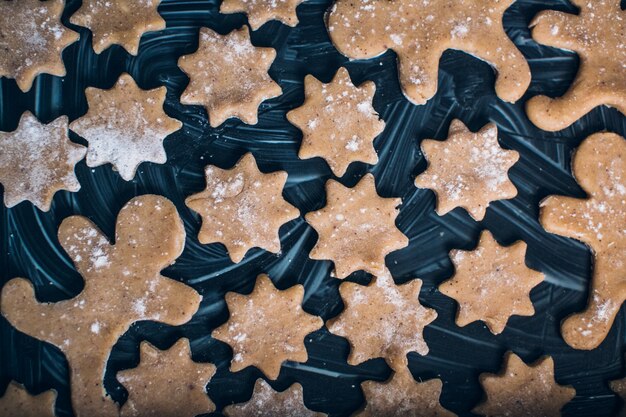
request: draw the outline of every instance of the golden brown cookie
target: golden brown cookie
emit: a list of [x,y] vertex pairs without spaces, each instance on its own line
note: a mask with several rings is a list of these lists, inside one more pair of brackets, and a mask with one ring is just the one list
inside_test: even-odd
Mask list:
[[0,77],[15,78],[20,89],[25,92],[31,89],[34,80],[39,74],[46,73],[58,76],[65,76],[66,70],[61,55],[63,50],[70,44],[78,40],[79,35],[75,32],[62,25],[60,19],[64,9],[65,0],[50,0],[43,2],[39,0],[18,0],[16,1],[0,1],[0,58]]
[[144,33],[164,29],[167,25],[157,10],[161,0],[143,0],[139,1],[117,0],[82,0],[82,7],[70,17],[70,23],[90,29],[93,34],[93,48],[98,55],[114,44],[121,45],[130,55],[137,55],[141,37]]
[[531,22],[533,39],[539,43],[558,48],[575,51],[580,58],[578,73],[570,88],[562,97],[552,98],[545,96],[538,96],[528,100],[526,109],[528,116],[532,122],[543,130],[556,131],[566,128],[596,107],[603,105],[614,107],[626,115],[626,12],[620,8],[620,0],[571,0],[581,9],[577,15],[551,10],[541,11]]
[[450,126],[448,137],[445,141],[427,139],[422,142],[421,147],[425,157],[428,161],[428,168],[416,178],[415,183],[417,187],[433,189],[437,198],[436,212],[441,216],[458,207],[465,208],[474,219],[479,221],[484,218],[489,203],[496,200],[514,198],[517,194],[517,189],[508,177],[508,170],[519,160],[519,154],[515,151],[502,149],[499,144],[497,127],[491,123],[486,125],[476,133],[471,132],[460,120],[453,120]]
[[188,339],[180,339],[170,348],[164,351],[159,350],[147,342],[142,342],[140,346],[140,364],[135,368],[118,372],[117,379],[129,392],[128,401],[122,406],[120,416],[125,417],[194,417],[201,414],[205,414],[215,411],[215,406],[206,394],[206,386],[216,371],[215,365],[207,363],[197,363],[192,360],[191,351]]
[[198,51],[193,54],[182,56],[177,63],[190,79],[190,83],[181,96],[181,104],[203,105],[208,112],[210,125],[216,128],[229,118],[235,117],[247,124],[256,124],[258,120],[257,114],[260,103],[283,94],[281,87],[273,81],[268,72],[276,56],[276,51],[271,48],[252,46],[247,26],[243,27],[226,35],[221,35],[207,28],[201,28]]
[[543,226],[549,232],[579,240],[591,247],[594,257],[593,273],[588,304],[583,312],[572,315],[563,322],[561,330],[565,341],[571,346],[577,349],[594,349],[604,340],[610,329],[615,317],[626,297],[626,139],[611,133],[598,133],[587,138],[576,151],[573,161],[573,174],[580,185],[586,192],[589,197],[585,200],[562,196],[550,196],[541,203],[540,221]]
[[89,107],[87,114],[72,122],[69,128],[89,142],[87,157],[87,166],[96,167],[107,163],[111,164],[124,180],[128,181],[132,180],[139,165],[143,162],[163,164],[167,159],[163,144],[165,137],[182,127],[181,122],[166,115],[163,109],[166,93],[165,87],[149,90],[141,90],[129,74],[123,74],[112,89],[104,90],[90,87],[85,90]]
[[284,224],[298,217],[300,212],[282,198],[282,191],[287,179],[287,172],[281,171],[264,174],[259,170],[252,154],[248,152],[231,170],[225,170],[212,166],[207,166],[205,170],[207,186],[205,190],[186,199],[186,205],[202,216],[202,226],[197,239],[204,244],[220,242],[225,245],[232,260],[237,263],[241,261],[250,248],[259,247],[270,252],[276,253],[280,251],[279,228]]
[[230,292],[226,294],[225,298],[230,314],[229,320],[221,326],[213,331],[212,336],[230,345],[234,353],[230,368],[231,372],[237,372],[249,366],[254,366],[260,369],[269,379],[274,380],[278,377],[282,363],[288,361],[305,362],[308,357],[304,344],[305,336],[323,326],[322,318],[307,313],[301,308],[304,292],[302,285],[296,285],[282,291],[277,290],[267,275],[259,275],[252,293],[247,295]]
[[53,390],[49,390],[37,395],[32,395],[28,393],[24,386],[12,380],[8,386],[4,394],[0,399],[0,416],[7,417],[55,417],[54,405],[56,401],[57,393]]
[[530,291],[543,280],[543,274],[527,267],[525,263],[525,257],[527,246],[524,242],[519,241],[508,247],[500,246],[488,231],[483,231],[476,249],[472,251],[452,250],[450,255],[455,268],[455,274],[439,286],[439,290],[444,294],[456,300],[460,305],[455,319],[458,326],[463,326],[478,320],[483,320],[491,332],[497,335],[503,331],[510,317],[514,315],[531,316],[535,313],[529,295]]
[[511,352],[505,354],[503,366],[499,374],[492,374],[484,373],[480,375],[480,381],[485,391],[486,396],[482,403],[475,407],[472,412],[489,417],[499,417],[505,415],[515,417],[560,417],[562,407],[576,395],[575,389],[570,386],[562,386],[556,383],[554,377],[554,363],[551,357],[544,357],[529,366],[524,363],[519,357]]
[[326,182],[327,205],[320,210],[306,214],[306,221],[315,229],[319,236],[318,240],[310,255],[311,259],[334,261],[334,273],[337,278],[344,279],[354,271],[363,270],[375,275],[381,275],[386,272],[385,258],[389,253],[408,246],[408,238],[395,226],[395,220],[399,212],[397,208],[401,203],[401,198],[382,198],[377,193],[373,175],[367,174],[352,188],[348,188],[333,180]]
[[223,0],[220,9],[220,13],[228,14],[242,12],[247,14],[249,23],[253,31],[257,30],[265,23],[272,20],[278,20],[287,25],[293,27],[297,25],[298,21],[296,13],[296,8],[304,0]]
[[504,31],[502,20],[504,12],[515,0],[498,0],[486,2],[482,0],[464,0],[452,2],[448,0],[431,0],[419,2],[412,0],[378,0],[366,1],[338,0],[333,7],[328,18],[328,29],[332,41],[341,53],[353,59],[373,58],[391,49],[398,55],[398,67],[401,86],[407,98],[415,104],[425,104],[437,91],[439,60],[446,49],[462,50],[490,64],[497,72],[495,88],[497,94],[502,100],[514,102],[521,98],[530,83],[531,75],[529,67],[525,59]]
[[69,364],[73,406],[76,416],[117,416],[119,411],[117,406],[106,394],[102,384],[106,363],[113,345],[136,321],[151,320],[173,325],[185,324],[197,310],[201,297],[194,289],[161,275],[160,271],[174,262],[184,249],[185,233],[183,224],[173,204],[163,196],[145,195],[133,199],[122,208],[117,220],[115,242],[114,246],[86,217],[73,216],[64,220],[59,229],[59,240],[85,281],[84,290],[74,298],[53,303],[37,302],[31,282],[21,278],[11,280],[3,287],[0,303],[2,314],[17,330],[58,347],[65,355]]
[[[621,398],[622,402],[626,400],[626,379],[619,379],[621,380],[610,381],[609,385],[612,391],[613,391]],[[626,417],[626,408],[623,403],[618,414],[616,417]]]
[[384,129],[385,125],[372,106],[372,102],[376,87],[374,83],[370,81],[364,83],[358,88],[352,84],[348,71],[341,67],[331,82],[324,84],[309,74],[305,79],[305,99],[302,106],[287,113],[287,119],[304,133],[298,157],[302,159],[321,157],[325,159],[335,175],[342,177],[351,163],[357,161],[374,164],[379,161],[372,142]]
[[70,141],[68,135],[68,120],[65,115],[47,124],[43,124],[27,110],[21,117],[17,129],[12,132],[0,132],[1,149],[0,154],[0,182],[4,188],[4,202],[7,207],[12,207],[25,200],[29,201],[43,211],[49,211],[54,194],[58,191],[65,190],[75,192],[81,188],[74,172],[75,166],[85,156],[87,149]]

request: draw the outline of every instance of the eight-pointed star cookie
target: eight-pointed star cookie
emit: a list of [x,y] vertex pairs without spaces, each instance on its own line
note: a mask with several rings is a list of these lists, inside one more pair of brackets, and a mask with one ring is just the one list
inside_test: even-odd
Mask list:
[[299,216],[299,210],[283,200],[282,193],[288,174],[283,171],[264,174],[259,170],[252,154],[248,152],[231,170],[225,170],[212,166],[207,166],[205,172],[207,185],[205,190],[186,199],[186,205],[202,216],[202,226],[197,238],[203,244],[221,242],[225,245],[232,260],[237,263],[241,261],[250,248],[257,247],[276,253],[280,251],[279,229],[282,225]]
[[351,162],[360,161],[372,164],[377,163],[378,158],[372,143],[383,130],[385,125],[371,105],[375,91],[375,84],[369,80],[357,88],[352,84],[348,71],[341,67],[330,84],[324,84],[309,74],[305,79],[305,100],[302,106],[287,113],[287,119],[304,133],[299,153],[300,158],[305,159],[319,156],[326,160],[335,175],[343,176]]
[[140,364],[135,368],[118,372],[117,378],[129,393],[128,400],[121,409],[120,417],[193,417],[197,415],[209,413],[215,411],[215,406],[206,394],[206,386],[216,370],[215,365],[207,363],[197,363],[192,360],[190,347],[188,339],[180,339],[170,348],[164,351],[159,350],[147,342],[142,342],[140,346]]
[[276,51],[271,48],[253,46],[250,40],[248,28],[245,26],[226,35],[221,35],[207,28],[200,29],[198,52],[179,58],[179,67],[190,77],[190,83],[180,98],[183,104],[202,105],[207,109],[211,126],[216,128],[229,118],[236,117],[247,124],[256,124],[258,120],[257,114],[260,103],[265,100],[279,96],[282,92],[281,87],[273,81],[268,72],[276,56]]
[[4,394],[0,399],[0,416],[9,417],[55,417],[54,405],[57,395],[55,390],[49,390],[37,395],[32,395],[26,390],[24,386],[12,380],[8,386]]
[[103,387],[103,378],[110,351],[119,338],[137,321],[150,320],[173,325],[183,325],[197,311],[201,297],[194,289],[161,275],[160,271],[174,262],[183,251],[185,239],[184,227],[174,205],[163,196],[143,195],[132,200],[123,207],[117,220],[114,246],[86,217],[73,216],[64,220],[59,229],[59,241],[85,280],[84,289],[74,298],[52,303],[41,303],[36,299],[33,286],[29,280],[18,278],[9,281],[2,289],[0,304],[2,315],[18,330],[38,339],[54,345],[64,353],[69,364],[70,382],[74,412],[79,417],[104,416],[119,416],[118,406],[107,396]]
[[89,142],[87,157],[87,166],[94,167],[109,163],[117,170],[122,178],[127,181],[132,180],[138,167],[142,162],[165,163],[167,158],[163,145],[163,139],[183,126],[181,122],[166,115],[163,109],[166,93],[165,87],[148,90],[141,90],[129,74],[123,74],[112,89],[104,90],[90,87],[85,90],[89,107],[87,114],[71,123],[70,128]]
[[21,91],[29,91],[36,76],[42,73],[47,73],[58,76],[64,76],[66,72],[61,56],[63,49],[78,39],[79,35],[61,24],[60,19],[64,9],[64,0],[49,0],[44,2],[39,0],[17,0],[13,1],[0,1],[0,77],[4,76],[15,79]]
[[586,191],[588,199],[580,199],[562,196],[550,196],[541,203],[540,221],[546,231],[579,240],[591,247],[594,256],[593,271],[588,304],[584,311],[571,316],[564,321],[561,328],[564,339],[571,346],[578,349],[594,349],[604,340],[610,329],[617,313],[626,298],[626,139],[611,133],[598,133],[587,138],[576,151],[573,162],[573,173],[580,186]]
[[55,193],[60,190],[77,191],[81,188],[74,172],[75,165],[84,158],[87,149],[70,141],[68,135],[68,118],[63,116],[47,124],[42,124],[29,112],[25,112],[21,117],[19,124],[16,130],[12,132],[0,132],[0,182],[4,188],[4,202],[7,207],[12,207],[25,200],[30,201],[42,211],[48,211]]
[[442,216],[458,206],[466,209],[473,218],[479,221],[484,218],[489,203],[496,200],[512,198],[517,195],[517,190],[508,177],[508,170],[519,160],[519,155],[516,151],[506,150],[499,146],[497,127],[493,124],[488,124],[474,134],[459,120],[453,120],[450,126],[448,137],[445,141],[425,139],[420,146],[428,162],[428,168],[415,179],[415,186],[432,189],[437,197],[437,213]]
[[401,198],[382,198],[377,193],[373,175],[367,174],[352,188],[345,187],[340,183],[330,179],[326,184],[327,204],[320,210],[306,214],[306,221],[315,229],[319,236],[318,240],[310,255],[311,259],[334,261],[334,273],[337,278],[344,279],[354,271],[363,270],[378,276],[385,273],[385,257],[391,252],[408,246],[408,238],[396,227],[395,223]]
[[141,37],[144,33],[164,29],[167,25],[157,10],[161,0],[143,0],[139,1],[119,0],[83,0],[81,8],[69,18],[71,23],[88,28],[93,34],[93,48],[98,55],[114,44],[121,45],[130,55],[137,55]]
[[247,14],[249,23],[253,31],[257,30],[265,23],[271,20],[278,20],[287,25],[293,27],[297,25],[298,21],[296,13],[296,8],[304,0],[223,0],[220,9],[220,13],[228,14],[233,13],[243,12]]
[[580,9],[579,15],[575,15],[553,10],[541,11],[531,23],[533,39],[542,44],[574,51],[578,54],[580,62],[577,75],[570,88],[562,97],[552,98],[545,96],[538,96],[528,100],[526,109],[528,116],[533,123],[542,129],[550,131],[556,131],[566,128],[598,106],[605,105],[617,108],[622,113],[626,115],[626,12],[620,8],[620,0],[572,0]]
[[274,380],[278,377],[282,363],[288,361],[305,362],[308,357],[304,344],[305,336],[323,326],[322,318],[306,313],[301,306],[305,289],[299,284],[282,291],[277,290],[267,275],[259,275],[252,293],[247,295],[230,292],[226,294],[225,298],[230,314],[229,320],[221,326],[213,331],[212,336],[230,345],[234,353],[230,368],[231,372],[236,372],[250,366],[257,366],[269,379]]
[[440,0],[421,1],[409,0],[373,0],[369,1],[337,0],[328,18],[328,29],[332,41],[339,51],[350,58],[357,59],[372,58],[392,49],[398,55],[398,67],[401,86],[407,98],[415,104],[425,104],[437,91],[439,60],[446,49],[462,50],[485,61],[494,67],[497,73],[495,88],[498,96],[505,101],[514,102],[521,98],[530,83],[531,75],[527,62],[504,31],[502,20],[504,12],[515,0],[462,0],[458,1]]
[[477,320],[483,320],[491,332],[497,335],[503,331],[509,318],[514,315],[529,316],[534,315],[534,308],[529,297],[529,292],[544,279],[542,274],[525,266],[526,243],[519,241],[508,247],[500,246],[488,231],[484,231],[475,250],[471,251],[453,250],[450,255],[455,267],[455,273],[452,278],[442,283],[439,288],[442,293],[456,300],[459,304],[456,320],[457,325],[464,326]]
[[505,415],[517,417],[560,417],[562,407],[572,399],[576,393],[573,387],[556,384],[554,377],[554,363],[551,357],[544,357],[529,366],[524,363],[518,356],[511,352],[507,352],[505,356],[503,366],[499,374],[491,374],[485,373],[480,375],[480,381],[485,391],[486,396],[482,403],[475,407],[472,412],[489,417],[497,417]]

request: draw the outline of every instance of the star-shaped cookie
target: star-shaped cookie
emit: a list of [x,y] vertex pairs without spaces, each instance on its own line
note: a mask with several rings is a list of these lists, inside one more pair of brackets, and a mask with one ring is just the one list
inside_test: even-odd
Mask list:
[[278,20],[287,25],[293,27],[297,25],[298,21],[296,10],[297,6],[305,0],[223,0],[220,9],[220,13],[228,14],[242,12],[247,14],[249,24],[253,31],[258,29],[267,22],[273,20]]
[[28,393],[24,386],[12,380],[9,384],[4,394],[0,399],[0,416],[11,417],[55,417],[54,405],[57,397],[56,391],[50,390],[37,395],[32,395]]
[[212,166],[207,166],[205,172],[207,185],[205,190],[186,199],[186,205],[202,216],[202,226],[197,238],[203,244],[220,242],[225,245],[232,260],[237,263],[241,261],[250,248],[257,247],[275,253],[280,252],[279,228],[284,224],[298,217],[300,211],[282,198],[282,191],[287,179],[287,173],[283,171],[264,174],[259,170],[252,154],[248,152],[231,170],[225,170]]
[[539,43],[558,48],[575,51],[578,55],[580,61],[578,73],[570,88],[562,97],[552,98],[545,96],[538,96],[528,100],[526,109],[528,116],[532,122],[543,130],[556,131],[566,128],[598,106],[605,105],[618,109],[622,113],[626,115],[626,12],[620,8],[620,0],[571,0],[581,11],[576,15],[553,10],[541,11],[531,22],[533,39]]
[[[612,391],[616,393],[620,397],[623,402],[626,400],[626,379],[622,379],[618,380],[610,381],[609,385]],[[617,417],[626,417],[626,408],[622,403],[622,405],[618,414]]]
[[249,366],[256,366],[271,380],[277,379],[283,361],[305,362],[308,357],[304,344],[305,336],[323,326],[322,318],[307,313],[301,308],[304,292],[302,285],[296,285],[282,291],[277,290],[267,275],[260,275],[251,294],[245,295],[230,292],[226,294],[225,298],[230,314],[229,320],[221,326],[213,331],[212,336],[230,345],[234,353],[230,368],[231,372],[237,372]]
[[281,87],[273,81],[268,72],[276,56],[276,51],[270,48],[252,46],[247,26],[243,27],[226,35],[221,35],[207,28],[202,28],[200,31],[198,51],[193,54],[182,56],[177,63],[190,79],[190,83],[181,96],[181,102],[185,104],[205,106],[209,115],[209,121],[212,127],[217,127],[229,118],[235,117],[247,124],[256,124],[258,120],[257,114],[260,103],[283,94]]
[[408,246],[408,238],[395,226],[395,220],[399,212],[397,208],[401,203],[401,198],[382,198],[377,193],[373,175],[367,174],[352,188],[348,188],[336,181],[330,180],[326,183],[327,205],[320,210],[306,214],[306,221],[315,229],[319,236],[318,240],[310,255],[311,259],[334,261],[334,275],[342,280],[355,271],[362,270],[379,276],[386,272],[385,258],[389,253]]
[[181,122],[166,115],[163,109],[167,88],[162,87],[151,90],[141,90],[129,74],[123,74],[112,89],[104,90],[90,87],[85,90],[89,107],[87,114],[72,122],[69,128],[89,142],[87,157],[87,166],[96,167],[107,163],[111,164],[124,180],[129,181],[134,178],[137,168],[142,162],[165,163],[167,158],[163,145],[164,138],[182,127]]
[[445,141],[440,141],[427,139],[422,142],[421,147],[425,157],[428,161],[428,168],[416,178],[415,183],[417,187],[433,189],[437,198],[436,212],[441,216],[458,207],[464,208],[478,222],[484,218],[489,203],[496,200],[514,198],[517,194],[517,189],[508,177],[508,170],[519,160],[519,154],[515,151],[502,149],[499,145],[497,127],[493,124],[488,124],[474,134],[459,120],[453,120],[450,126],[448,137]]
[[49,211],[54,194],[58,191],[63,190],[74,192],[80,190],[80,185],[74,173],[75,165],[84,158],[87,149],[70,141],[68,135],[68,118],[63,116],[47,124],[40,123],[30,112],[26,112],[21,116],[18,128],[12,132],[0,132],[0,182],[4,188],[4,202],[7,207],[12,207],[25,200],[30,201],[42,211]]
[[373,146],[374,139],[384,130],[385,125],[372,106],[376,85],[369,80],[357,88],[352,84],[348,71],[341,67],[331,82],[324,84],[309,74],[305,79],[305,99],[302,106],[287,113],[287,119],[304,133],[299,153],[299,158],[306,159],[319,156],[325,159],[335,175],[340,177],[344,175],[351,162],[360,161],[375,165],[379,159]]
[[407,98],[415,104],[425,104],[437,91],[439,60],[446,49],[462,50],[490,64],[497,72],[495,88],[497,94],[502,100],[514,102],[521,98],[530,83],[531,75],[527,62],[504,31],[502,19],[504,13],[514,0],[497,0],[493,1],[475,0],[454,1],[440,0],[417,1],[413,0],[377,0],[367,1],[337,0],[328,17],[328,29],[332,41],[341,53],[353,59],[373,58],[391,49],[397,54],[400,83]]

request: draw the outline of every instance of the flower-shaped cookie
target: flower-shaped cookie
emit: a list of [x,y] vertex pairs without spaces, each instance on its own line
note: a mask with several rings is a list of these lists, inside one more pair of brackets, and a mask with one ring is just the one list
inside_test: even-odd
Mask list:
[[247,14],[249,23],[253,31],[257,30],[265,23],[272,20],[278,20],[287,25],[292,27],[297,25],[298,21],[296,13],[296,8],[304,0],[223,0],[220,9],[220,13],[228,14],[233,13],[243,12]]
[[49,390],[37,395],[32,395],[21,385],[12,380],[9,384],[4,394],[0,399],[0,416],[11,417],[55,417],[54,405],[57,395],[55,391]]

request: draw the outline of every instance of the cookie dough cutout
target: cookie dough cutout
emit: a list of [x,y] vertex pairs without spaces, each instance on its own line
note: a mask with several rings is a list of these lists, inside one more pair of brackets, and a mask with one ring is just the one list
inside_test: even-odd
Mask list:
[[328,415],[307,409],[304,403],[302,386],[297,383],[292,384],[289,388],[281,392],[274,391],[272,387],[262,379],[258,379],[255,384],[253,395],[248,402],[241,404],[230,405],[224,408],[223,413],[226,417],[246,417],[250,416],[263,417],[274,417],[278,416],[289,417],[322,417]]
[[80,9],[70,17],[70,23],[87,28],[93,33],[93,48],[98,55],[114,44],[121,45],[130,55],[137,55],[141,37],[146,32],[162,30],[166,27],[166,23],[160,15],[157,10],[161,0],[145,0],[139,1],[117,0],[83,0]]
[[140,364],[135,368],[118,372],[117,379],[129,392],[128,401],[121,407],[120,417],[163,417],[167,416],[190,417],[215,411],[215,406],[206,394],[206,386],[216,371],[215,365],[207,363],[197,363],[192,360],[190,345],[188,339],[179,339],[169,350],[161,351],[145,341],[140,344]]
[[254,32],[268,21],[274,20],[278,20],[288,26],[295,27],[298,23],[298,19],[296,13],[296,8],[304,0],[255,0],[251,1],[247,0],[223,0],[220,9],[220,13],[229,14],[242,12],[247,14],[250,26]]
[[19,331],[58,347],[66,355],[69,365],[73,409],[77,417],[106,416],[118,416],[118,406],[106,395],[102,382],[109,353],[120,337],[137,321],[150,320],[172,325],[181,325],[187,322],[198,309],[201,297],[194,289],[161,275],[160,271],[173,263],[183,250],[185,238],[184,227],[174,205],[163,196],[145,195],[133,199],[122,208],[117,220],[115,242],[114,246],[86,217],[73,216],[64,220],[59,229],[59,241],[86,282],[83,291],[74,298],[54,303],[41,303],[37,301],[31,281],[20,278],[9,281],[2,290],[0,303],[2,315]]
[[0,132],[0,182],[4,188],[4,204],[8,207],[12,207],[23,201],[29,201],[43,211],[49,211],[54,194],[58,191],[64,190],[75,192],[81,188],[74,171],[76,164],[83,159],[87,151],[85,147],[70,141],[68,134],[68,120],[66,116],[61,117],[47,124],[40,123],[36,117],[29,112],[24,112],[21,117],[17,129],[12,132]]
[[334,275],[340,279],[344,279],[354,271],[363,270],[374,275],[381,275],[386,272],[385,258],[389,253],[408,246],[408,239],[394,224],[399,211],[397,207],[401,204],[401,198],[382,198],[376,192],[374,176],[368,173],[352,188],[348,188],[336,181],[330,180],[326,183],[327,205],[320,210],[306,214],[306,221],[318,232],[319,238],[310,255],[311,259],[334,261]]
[[37,395],[32,395],[28,393],[24,386],[12,380],[8,386],[4,394],[0,399],[0,416],[11,417],[55,417],[54,405],[56,401],[57,393],[53,390],[46,391]]
[[70,124],[70,128],[89,142],[87,157],[87,166],[94,167],[110,163],[125,181],[133,180],[139,165],[143,162],[162,164],[166,162],[167,158],[163,145],[165,137],[181,128],[181,122],[166,115],[163,109],[167,88],[162,87],[151,90],[141,90],[129,74],[123,74],[111,90],[103,90],[91,87],[86,89],[89,110],[85,115]]
[[259,275],[252,293],[247,295],[230,292],[226,294],[225,298],[230,314],[229,321],[213,331],[212,336],[230,345],[234,353],[230,368],[231,372],[237,372],[249,366],[256,366],[271,380],[277,379],[283,361],[307,362],[308,356],[304,343],[305,336],[323,326],[322,318],[307,313],[301,308],[304,292],[302,285],[296,285],[283,291],[277,290],[267,275]]
[[530,84],[531,75],[528,63],[504,31],[502,20],[504,12],[515,0],[507,0],[487,2],[483,0],[470,0],[459,2],[451,2],[447,0],[432,0],[425,2],[417,2],[413,0],[377,0],[366,2],[347,0],[338,0],[333,7],[328,18],[328,28],[331,40],[341,53],[353,59],[373,58],[391,49],[397,54],[400,83],[405,96],[416,105],[425,104],[437,91],[439,62],[443,52],[449,49],[462,50],[490,64],[496,71],[495,91],[502,100],[514,102],[521,98]]
[[517,189],[508,177],[508,170],[519,160],[519,154],[515,151],[502,149],[499,144],[497,127],[491,123],[486,125],[477,132],[472,132],[459,120],[453,120],[450,126],[448,137],[445,141],[427,139],[422,142],[421,147],[425,157],[428,161],[428,168],[415,179],[416,187],[433,189],[437,198],[437,214],[442,216],[457,207],[463,207],[477,221],[483,220],[490,202],[502,199],[514,198],[517,194]]
[[534,417],[538,416],[553,417],[560,417],[562,408],[576,395],[575,389],[570,386],[562,386],[556,383],[554,377],[554,363],[552,357],[544,357],[530,365],[526,365],[515,353],[509,352],[505,355],[503,367],[499,374],[492,374],[484,373],[480,375],[480,383],[485,391],[486,397],[472,412],[489,417],[508,415],[519,417]]
[[464,326],[478,320],[483,320],[492,333],[499,334],[503,331],[510,317],[514,315],[531,316],[535,313],[529,294],[532,289],[544,280],[543,274],[527,267],[525,263],[525,257],[527,246],[524,242],[519,241],[508,247],[500,246],[488,231],[483,231],[476,249],[472,251],[452,250],[450,255],[455,268],[455,273],[452,278],[442,283],[438,288],[442,293],[456,300],[459,304],[456,320],[457,326]]
[[207,166],[205,170],[207,186],[203,192],[190,196],[186,201],[187,206],[201,215],[202,225],[197,239],[204,244],[220,242],[225,245],[232,260],[236,263],[241,261],[249,249],[255,246],[274,253],[280,252],[279,228],[284,224],[298,217],[299,211],[283,199],[282,193],[287,177],[287,172],[281,171],[264,174],[258,168],[252,153],[247,153],[231,170],[225,170],[212,166]]
[[179,59],[178,64],[191,80],[181,97],[181,104],[203,105],[208,112],[210,125],[215,128],[225,122],[228,118],[235,117],[247,124],[253,125],[258,122],[258,108],[262,101],[282,95],[282,88],[273,81],[268,72],[276,56],[276,51],[271,48],[252,46],[247,26],[243,27],[226,35],[221,35],[207,28],[201,28],[198,51],[190,55],[184,55]]
[[580,146],[574,155],[573,164],[573,175],[589,197],[585,200],[562,196],[550,196],[541,203],[540,222],[548,232],[579,240],[586,244],[592,249],[594,258],[590,293],[586,309],[582,312],[568,317],[561,325],[562,334],[566,342],[574,348],[588,350],[596,348],[605,339],[622,304],[626,298],[626,139],[611,133],[599,133],[588,137]]
[[372,106],[372,102],[376,87],[374,83],[370,81],[364,83],[358,88],[352,84],[348,71],[341,67],[330,84],[324,84],[309,74],[305,79],[305,100],[302,106],[287,113],[287,119],[304,133],[298,157],[302,159],[321,157],[325,159],[336,176],[342,177],[351,163],[357,161],[374,164],[379,161],[372,142],[384,129],[385,125]]
[[528,116],[532,122],[543,130],[556,131],[567,128],[597,106],[606,105],[617,109],[626,115],[626,43],[624,34],[626,33],[626,12],[620,8],[620,0],[571,0],[581,9],[578,15],[552,10],[541,11],[531,22],[533,39],[539,43],[558,48],[575,51],[578,55],[580,63],[577,75],[570,88],[562,97],[552,98],[545,96],[538,96],[528,100],[526,108]]

